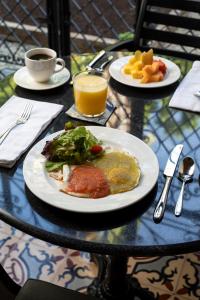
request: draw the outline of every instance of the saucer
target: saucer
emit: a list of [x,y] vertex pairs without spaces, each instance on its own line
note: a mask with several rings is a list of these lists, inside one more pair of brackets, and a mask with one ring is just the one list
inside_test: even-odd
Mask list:
[[34,80],[30,75],[28,71],[27,67],[23,67],[16,71],[13,78],[16,84],[21,87],[32,90],[46,90],[50,89],[55,88],[62,85],[68,81],[70,77],[70,73],[68,69],[65,68],[61,71],[52,75],[48,82],[41,83],[34,81]]

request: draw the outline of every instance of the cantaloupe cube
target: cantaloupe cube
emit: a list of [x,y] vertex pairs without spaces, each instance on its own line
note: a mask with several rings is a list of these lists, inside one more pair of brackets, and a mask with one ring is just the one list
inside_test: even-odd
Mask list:
[[153,62],[153,50],[151,49],[147,52],[143,52],[141,58],[142,61],[144,65],[151,65]]

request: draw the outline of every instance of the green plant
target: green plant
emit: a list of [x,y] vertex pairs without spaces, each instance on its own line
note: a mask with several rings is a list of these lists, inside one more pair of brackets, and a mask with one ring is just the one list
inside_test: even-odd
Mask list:
[[134,34],[131,32],[122,32],[124,33],[120,33],[118,36],[119,40],[122,41],[127,41],[125,40],[133,39],[134,38]]

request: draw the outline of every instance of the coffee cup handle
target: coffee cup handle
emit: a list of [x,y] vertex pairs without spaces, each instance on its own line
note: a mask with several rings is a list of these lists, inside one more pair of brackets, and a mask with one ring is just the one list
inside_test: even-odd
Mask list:
[[63,59],[59,58],[56,59],[56,64],[59,63],[61,64],[60,68],[56,70],[54,70],[54,74],[55,73],[59,72],[65,68],[65,63]]

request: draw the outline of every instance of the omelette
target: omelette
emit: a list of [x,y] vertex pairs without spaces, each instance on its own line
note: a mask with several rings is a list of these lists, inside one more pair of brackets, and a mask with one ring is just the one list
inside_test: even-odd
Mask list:
[[108,182],[110,189],[110,193],[113,194],[125,192],[131,190],[137,186],[140,180],[141,172],[136,158],[124,152],[116,151],[106,153],[101,157],[92,161],[92,165],[102,170]]
[[[139,183],[140,178],[141,174],[140,168],[136,158],[132,156],[125,152],[117,151],[114,151],[105,153],[100,157],[86,164],[77,165],[70,168],[67,165],[63,166],[63,170],[60,174],[56,172],[56,178],[54,173],[50,172],[50,176],[58,180],[63,181],[63,186],[60,190],[65,193],[78,197],[91,198],[99,198],[107,196],[110,194],[114,194],[126,192],[131,190],[136,187]],[[67,167],[67,173],[66,171],[64,167]],[[62,172],[62,178],[59,177]]]

